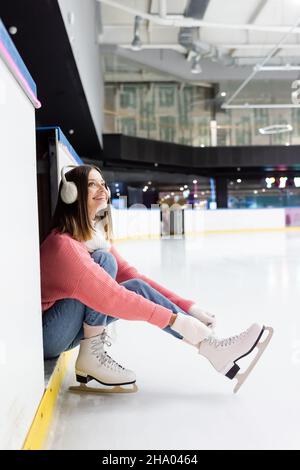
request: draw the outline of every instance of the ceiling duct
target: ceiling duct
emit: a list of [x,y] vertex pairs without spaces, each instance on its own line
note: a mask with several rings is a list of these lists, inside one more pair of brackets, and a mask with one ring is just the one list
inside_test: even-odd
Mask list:
[[[199,40],[199,27],[184,27],[179,30],[178,40],[179,44],[186,48],[187,52],[195,52],[195,54],[203,56],[212,53],[212,48],[210,45]],[[184,16],[187,17],[199,19],[203,19],[206,10],[210,0],[188,0],[184,13]]]
[[131,45],[131,49],[135,51],[140,51],[142,48],[142,43],[140,37],[140,27],[142,20],[143,19],[139,16],[137,16],[135,17],[134,28],[134,36]]
[[[193,52],[197,56],[201,56],[201,58],[209,58],[214,61],[218,61],[224,65],[229,66],[234,64],[235,60],[225,52],[220,51],[214,46],[199,39],[199,27],[181,27],[178,36],[178,42],[186,49],[188,53]],[[184,17],[202,20],[204,16],[210,0],[188,0],[184,13]]]

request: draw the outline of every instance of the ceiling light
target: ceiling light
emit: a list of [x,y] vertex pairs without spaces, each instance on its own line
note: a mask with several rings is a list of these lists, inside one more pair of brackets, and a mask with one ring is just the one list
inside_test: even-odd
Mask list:
[[282,65],[264,66],[260,66],[258,65],[254,66],[254,70],[259,71],[296,71],[300,70],[300,66],[299,65],[295,65],[285,64],[286,65]]
[[202,70],[200,63],[201,56],[198,53],[198,55],[194,57],[192,64],[191,71],[191,73],[195,74],[199,74],[203,71]]
[[279,182],[279,188],[283,189],[284,188],[286,187],[286,183],[288,178],[286,177],[280,177]]
[[139,37],[137,36],[135,36],[131,44],[131,49],[134,51],[140,51],[142,48],[142,43]]
[[266,176],[265,181],[267,185],[267,188],[271,189],[269,188],[271,188],[273,183],[275,183],[275,178],[273,177],[267,177]]
[[9,32],[11,35],[15,35],[16,34],[18,30],[16,26],[13,26],[9,27]]
[[276,124],[278,125],[273,125],[262,128],[259,129],[260,134],[266,135],[267,134],[277,134],[286,132],[290,132],[294,129],[293,128],[290,124]]
[[299,188],[300,186],[300,177],[294,177],[294,183],[295,187]]

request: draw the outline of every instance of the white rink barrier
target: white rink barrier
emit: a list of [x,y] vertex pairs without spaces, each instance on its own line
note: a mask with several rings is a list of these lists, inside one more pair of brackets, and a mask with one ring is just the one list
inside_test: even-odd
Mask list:
[[154,237],[160,237],[160,209],[145,209],[143,205],[139,210],[137,204],[128,209],[113,209],[112,214],[114,238],[116,239]]
[[[199,234],[207,232],[240,231],[269,230],[283,229],[285,226],[285,209],[240,209],[232,210],[228,209],[206,210],[194,210],[190,209],[184,211],[184,231],[186,235],[193,234]],[[114,233],[114,238],[117,239],[152,237],[159,237],[161,233],[161,221],[159,209],[147,209],[143,205],[141,209],[136,209],[134,205],[132,208],[119,210],[115,209],[112,210]],[[181,236],[181,226],[175,224],[175,235]],[[169,236],[168,227],[164,223],[163,232],[163,236]]]
[[0,272],[1,276],[0,299],[1,324],[0,339],[0,374],[1,378],[0,405],[1,424],[0,429],[0,449],[21,449],[44,391],[44,377],[41,316],[39,250],[35,133],[35,108],[41,107],[36,95],[35,84],[21,58],[3,24],[0,19],[0,139],[1,173],[0,196],[1,222],[0,240],[1,252],[1,263]]
[[285,209],[278,208],[280,209],[235,209],[199,210],[185,210],[185,233],[197,233],[215,231],[238,231],[247,230],[280,229],[285,227]]

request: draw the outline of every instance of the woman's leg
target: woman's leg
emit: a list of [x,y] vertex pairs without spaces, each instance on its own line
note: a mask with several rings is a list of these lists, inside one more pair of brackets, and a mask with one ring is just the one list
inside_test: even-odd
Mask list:
[[[105,327],[107,316],[101,313],[97,312],[86,306],[76,299],[64,299],[57,302],[43,314],[43,331],[44,353],[45,358],[57,357],[62,352],[77,346],[84,337],[84,326],[85,324],[87,329],[92,328],[95,336],[95,327]],[[117,264],[115,259],[111,254],[98,250],[92,254],[93,259],[115,279],[117,269]]]
[[43,334],[44,356],[46,359],[56,357],[62,352],[75,347],[83,336],[83,324],[85,316],[85,305],[75,299],[64,299],[58,301],[49,309],[43,314],[42,322],[43,324]]
[[[91,255],[95,262],[98,264],[114,279],[116,278],[117,270],[117,264],[116,260],[112,254],[108,252],[106,252],[99,250],[95,250]],[[106,326],[106,317],[103,313],[99,318],[99,312],[96,311],[86,306],[86,313],[85,317],[84,322],[87,326],[93,327],[98,326]],[[85,328],[88,330],[88,327]]]
[[[155,303],[163,306],[167,308],[173,312],[186,315],[188,314],[181,309],[177,305],[173,303],[159,292],[143,281],[135,278],[121,283],[126,289],[133,291],[147,299]],[[182,339],[183,337],[178,333],[168,326],[163,329],[177,338]],[[107,315],[107,324],[116,319]]]

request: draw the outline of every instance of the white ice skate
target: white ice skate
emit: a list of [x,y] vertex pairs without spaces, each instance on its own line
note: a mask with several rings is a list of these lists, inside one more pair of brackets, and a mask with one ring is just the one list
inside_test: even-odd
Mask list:
[[[104,349],[104,345],[111,345],[108,336],[105,331],[102,334],[91,338],[85,339],[80,342],[80,350],[75,365],[76,379],[80,384],[80,386],[70,387],[69,390],[77,392],[104,393],[131,393],[137,391],[136,381],[136,377],[134,372],[121,366],[108,355]],[[95,380],[106,387],[89,387],[85,385],[91,380]],[[132,385],[129,389],[126,385]]]
[[[202,341],[199,346],[199,353],[207,358],[217,371],[225,375],[230,379],[236,378],[237,382],[234,389],[234,393],[236,393],[244,382],[258,361],[270,341],[273,334],[273,328],[269,327],[261,326],[257,324],[253,324],[250,328],[238,335],[221,340],[213,337],[210,337]],[[252,352],[257,346],[258,352],[246,370],[242,373],[238,373],[240,368],[236,361],[238,361]],[[264,341],[260,341],[262,335],[266,330],[268,333]]]

